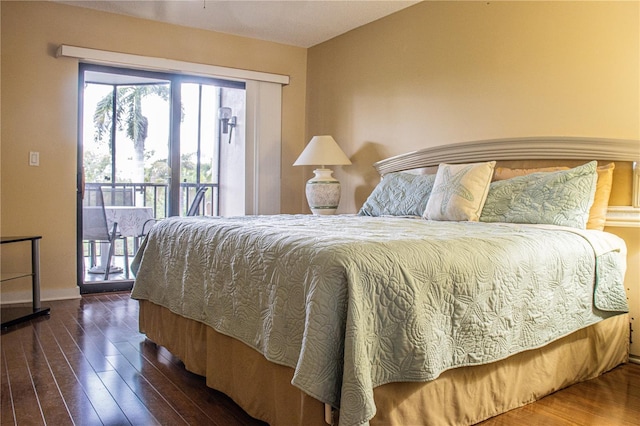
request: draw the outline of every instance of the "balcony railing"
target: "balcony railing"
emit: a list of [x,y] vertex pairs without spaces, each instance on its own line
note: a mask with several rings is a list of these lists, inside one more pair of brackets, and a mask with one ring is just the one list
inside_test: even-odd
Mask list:
[[[151,183],[87,183],[87,185],[102,187],[102,192],[104,205],[151,207],[155,219],[167,218],[168,214],[169,189],[168,184]],[[180,215],[185,216],[191,205],[198,189],[202,187],[209,188],[199,206],[198,215],[217,216],[219,213],[219,189],[218,184],[199,184],[182,182],[180,186],[179,198],[180,202]],[[130,264],[139,246],[142,235],[121,237],[114,241],[113,263],[114,267],[107,281],[127,282],[133,280],[133,273],[126,275],[123,271],[130,269],[130,265],[125,265],[127,257]],[[104,281],[103,273],[97,274],[89,272],[95,262],[86,240],[83,246],[83,261],[85,265],[83,283],[88,284],[94,284]],[[103,244],[95,244],[93,255],[103,257]],[[91,192],[86,191],[84,197],[91,197]],[[85,200],[95,205],[95,200]]]
[[[99,186],[103,189],[104,205],[126,205],[152,207],[156,219],[168,217],[168,184],[158,183],[94,183],[90,185]],[[211,183],[199,184],[182,182],[180,186],[180,215],[186,215],[198,188],[203,187],[211,188],[206,193],[199,207],[199,215],[217,216],[219,212],[219,189],[218,184]]]

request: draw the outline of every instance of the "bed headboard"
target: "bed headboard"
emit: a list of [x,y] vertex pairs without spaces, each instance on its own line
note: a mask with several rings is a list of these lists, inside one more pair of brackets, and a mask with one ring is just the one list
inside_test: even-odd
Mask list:
[[632,140],[568,137],[539,137],[537,138],[515,138],[475,141],[428,148],[403,154],[379,161],[373,165],[381,176],[393,172],[421,169],[422,173],[435,173],[439,163],[466,163],[496,160],[499,167],[525,168],[542,167],[563,165],[572,167],[594,159],[604,163],[615,162],[612,191],[609,206],[629,206],[640,207],[640,141]]

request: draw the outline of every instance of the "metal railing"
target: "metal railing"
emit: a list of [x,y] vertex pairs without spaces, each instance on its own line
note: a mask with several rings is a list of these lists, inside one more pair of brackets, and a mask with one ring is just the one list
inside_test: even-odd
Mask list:
[[[169,185],[164,183],[86,183],[90,185],[100,186],[103,190],[105,205],[126,205],[152,207],[154,214],[154,218],[159,219],[167,217],[168,213]],[[211,183],[199,184],[182,182],[180,186],[180,214],[185,216],[199,187],[211,188],[206,193],[200,205],[199,211],[201,215],[215,216],[219,215],[219,184]]]

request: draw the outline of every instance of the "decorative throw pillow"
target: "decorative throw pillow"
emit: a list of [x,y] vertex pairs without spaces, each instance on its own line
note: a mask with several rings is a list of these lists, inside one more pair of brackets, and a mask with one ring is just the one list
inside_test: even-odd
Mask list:
[[423,215],[424,218],[432,220],[459,221],[478,221],[485,202],[495,165],[495,161],[490,162],[466,164],[449,164],[443,163],[439,165],[432,192]]
[[435,175],[418,175],[399,172],[387,174],[374,189],[358,213],[359,215],[374,216],[390,215],[399,216],[421,216],[425,208],[435,180]]
[[552,224],[585,229],[590,209],[593,203],[597,177],[596,168],[597,162],[593,161],[584,165],[564,171],[536,173],[505,180],[493,182],[490,186],[489,193],[480,218],[481,222],[500,222],[542,224]]
[[589,217],[586,227],[588,229],[604,230],[607,212],[612,185],[613,172],[615,167],[615,163],[611,163],[597,167],[597,173],[598,177],[593,204],[589,212]]

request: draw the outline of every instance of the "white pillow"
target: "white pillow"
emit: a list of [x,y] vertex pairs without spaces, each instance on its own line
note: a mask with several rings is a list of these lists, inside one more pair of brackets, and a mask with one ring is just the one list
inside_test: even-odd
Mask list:
[[496,161],[492,162],[465,164],[449,164],[441,163],[438,168],[434,185],[423,216],[425,219],[447,221],[478,221],[487,196]]

